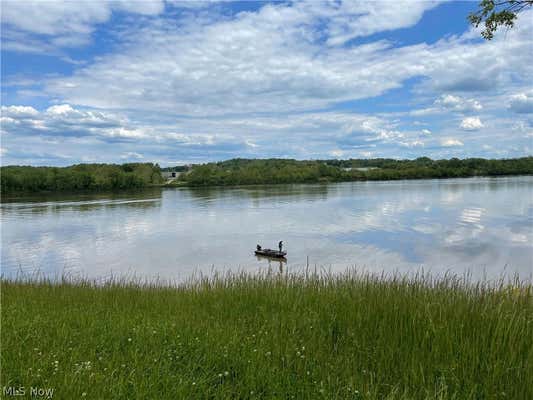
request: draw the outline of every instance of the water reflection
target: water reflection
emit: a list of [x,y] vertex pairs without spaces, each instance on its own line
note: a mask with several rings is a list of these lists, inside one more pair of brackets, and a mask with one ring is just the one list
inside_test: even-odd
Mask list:
[[261,204],[282,203],[289,201],[317,201],[326,200],[329,192],[335,192],[335,186],[324,184],[314,184],[312,185],[275,185],[247,186],[228,188],[223,187],[191,188],[185,188],[181,189],[185,195],[190,195],[191,201],[195,202],[197,206],[204,207],[214,204],[220,205],[221,203],[239,201],[246,199],[252,200],[254,206],[261,206]]
[[18,216],[26,214],[33,215],[37,214],[71,212],[77,211],[84,212],[94,209],[103,208],[111,209],[117,207],[146,208],[153,207],[155,202],[161,200],[162,189],[158,188],[134,193],[123,192],[119,193],[113,193],[71,194],[62,196],[57,194],[41,195],[27,195],[16,197],[3,197],[0,209],[3,215],[7,216],[11,214]]
[[[338,272],[352,266],[370,270],[407,272],[423,268],[427,271],[463,273],[468,270],[474,277],[497,276],[504,271],[528,277],[532,275],[533,255],[533,177],[513,177],[352,183],[308,185],[289,185],[224,188],[158,189],[134,193],[7,199],[0,205],[2,222],[2,273],[8,275],[19,269],[30,270],[38,268],[48,274],[60,273],[66,269],[92,276],[124,273],[181,280],[196,272],[237,271],[326,269]],[[276,243],[283,239],[288,252],[287,262],[254,257],[253,252],[257,243]]]
[[281,275],[283,272],[283,268],[287,261],[286,259],[282,258],[275,258],[258,255],[256,255],[257,262],[258,261],[262,263],[266,263],[268,266],[268,270],[272,272],[275,266]]

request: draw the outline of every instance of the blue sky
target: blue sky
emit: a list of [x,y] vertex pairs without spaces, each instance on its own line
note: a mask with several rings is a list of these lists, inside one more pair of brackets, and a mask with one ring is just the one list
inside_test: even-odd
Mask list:
[[395,158],[514,157],[533,154],[533,11],[521,13],[514,29],[499,31],[492,41],[484,41],[465,19],[478,3],[425,1],[395,2],[320,1],[278,2],[187,2],[164,0],[138,1],[4,1],[2,5],[2,78],[1,154],[3,165],[68,165],[81,162],[159,162],[162,166],[243,157],[287,157],[301,159],[391,157]]

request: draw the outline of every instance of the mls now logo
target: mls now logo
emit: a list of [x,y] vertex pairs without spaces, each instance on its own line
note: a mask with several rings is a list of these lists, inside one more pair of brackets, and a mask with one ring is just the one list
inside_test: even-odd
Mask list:
[[17,387],[13,386],[3,386],[3,396],[7,397],[9,396],[13,397],[18,396],[24,396],[28,394],[32,397],[36,397],[47,398],[49,399],[53,397],[54,389],[50,388],[30,387],[28,391],[26,387],[22,386]]

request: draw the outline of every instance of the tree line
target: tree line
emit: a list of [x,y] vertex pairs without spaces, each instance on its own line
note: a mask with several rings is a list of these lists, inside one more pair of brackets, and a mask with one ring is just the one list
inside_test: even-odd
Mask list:
[[[176,180],[177,185],[194,186],[217,186],[263,184],[332,182],[367,180],[384,180],[515,175],[533,175],[533,157],[494,160],[478,158],[433,160],[427,157],[423,157],[413,160],[401,160],[381,158],[376,159],[320,160],[268,159],[237,159],[183,167],[169,167],[164,169],[186,171]],[[129,163],[120,165],[114,164],[81,164],[65,167],[6,166],[0,168],[1,192],[79,191],[131,189],[163,184],[162,171],[158,164],[148,163]]]
[[482,176],[523,175],[533,174],[533,157],[494,160],[481,158],[433,160],[425,156],[414,160],[401,160],[380,158],[373,159],[325,160],[301,161],[290,159],[234,159],[226,161],[193,166],[189,172],[180,176],[179,180],[182,185],[195,186],[266,184],[329,182],[367,180],[383,180],[462,177]]
[[159,165],[150,163],[129,163],[120,165],[114,164],[81,164],[65,167],[4,166],[0,168],[0,178],[2,192],[74,191],[113,190],[139,188],[162,183],[162,179]]

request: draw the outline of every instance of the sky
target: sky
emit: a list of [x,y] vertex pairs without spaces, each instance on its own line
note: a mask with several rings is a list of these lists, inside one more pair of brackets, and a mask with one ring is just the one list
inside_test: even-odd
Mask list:
[[490,42],[481,38],[479,29],[469,26],[466,16],[477,8],[477,2],[433,1],[328,1],[238,2],[153,0],[133,1],[119,0],[35,1],[1,0],[1,165],[66,165],[97,162],[156,162],[163,166],[241,158],[341,159],[386,157],[406,159],[427,156],[432,158],[471,157],[504,158],[527,156],[533,154],[533,9],[520,14],[513,29],[501,29]]

